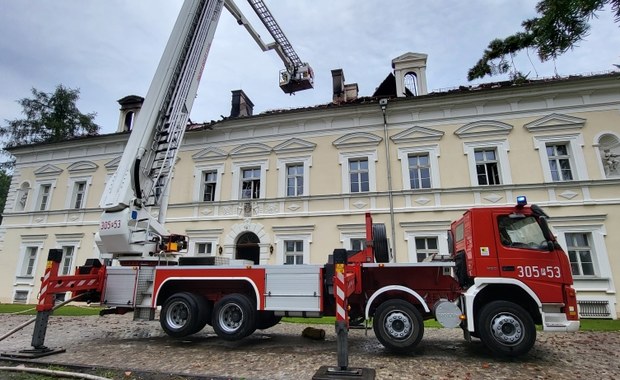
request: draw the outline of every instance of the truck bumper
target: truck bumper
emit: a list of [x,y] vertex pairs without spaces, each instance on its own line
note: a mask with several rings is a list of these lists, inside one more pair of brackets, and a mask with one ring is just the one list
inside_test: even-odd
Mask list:
[[579,330],[580,324],[580,320],[568,320],[565,314],[561,313],[545,313],[544,317],[543,327],[543,331],[558,332],[574,332]]

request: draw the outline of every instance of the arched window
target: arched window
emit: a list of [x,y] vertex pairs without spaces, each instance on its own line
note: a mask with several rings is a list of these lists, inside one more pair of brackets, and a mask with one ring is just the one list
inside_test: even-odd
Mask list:
[[132,111],[130,111],[125,114],[124,127],[124,131],[131,131],[133,127],[135,113]]
[[620,139],[616,135],[609,133],[600,136],[598,141],[599,149],[604,170],[607,178],[620,177]]
[[418,94],[418,79],[416,74],[412,72],[408,72],[404,77],[404,86],[413,96],[417,96]]
[[236,249],[236,253],[235,258],[239,260],[248,260],[253,262],[258,265],[260,261],[260,250],[259,246],[260,240],[258,236],[252,232],[245,232],[237,238]]

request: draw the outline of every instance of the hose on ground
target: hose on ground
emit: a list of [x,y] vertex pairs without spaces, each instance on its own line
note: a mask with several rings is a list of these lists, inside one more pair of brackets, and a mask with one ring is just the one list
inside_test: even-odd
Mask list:
[[109,378],[88,374],[74,372],[70,372],[37,368],[26,367],[22,365],[13,367],[7,366],[1,366],[0,371],[22,372],[47,375],[56,377],[75,378],[79,379],[96,380],[110,380]]

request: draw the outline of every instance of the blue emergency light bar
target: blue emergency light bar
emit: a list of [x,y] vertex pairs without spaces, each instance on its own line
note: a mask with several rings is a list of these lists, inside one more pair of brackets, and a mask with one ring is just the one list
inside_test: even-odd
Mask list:
[[527,201],[526,196],[517,196],[517,206],[522,207],[526,205],[527,205]]

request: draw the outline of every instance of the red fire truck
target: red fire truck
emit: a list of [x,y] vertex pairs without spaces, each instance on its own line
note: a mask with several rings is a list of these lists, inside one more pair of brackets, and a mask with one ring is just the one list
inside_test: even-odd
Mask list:
[[[224,6],[261,42],[230,0],[186,0],[183,6],[114,176],[108,181],[100,205],[103,210],[99,235],[101,250],[120,262],[120,266],[105,266],[97,259],[91,259],[72,276],[58,276],[58,268],[62,253],[51,249],[42,284],[32,346],[44,355],[50,351],[43,345],[48,318],[54,306],[55,294],[71,291],[79,300],[98,302],[108,307],[103,314],[133,311],[136,319],[153,319],[159,307],[161,327],[174,338],[196,333],[209,323],[222,339],[237,340],[278,323],[282,316],[317,317],[335,315],[343,331],[349,321],[371,320],[378,340],[389,349],[398,352],[411,351],[423,337],[425,319],[435,318],[446,327],[461,327],[467,337],[479,337],[493,352],[514,357],[528,352],[534,343],[537,323],[546,331],[576,331],[579,324],[569,261],[546,224],[546,214],[537,206],[528,206],[521,197],[515,207],[473,208],[451,225],[450,259],[416,263],[390,263],[384,224],[373,224],[370,214],[366,216],[366,246],[361,252],[334,251],[331,261],[323,265],[239,265],[179,256],[188,244],[187,237],[169,233],[164,226],[170,179],[217,22]],[[285,93],[312,88],[312,69],[301,61],[261,0],[248,0],[277,43],[263,46],[276,49],[285,62],[287,72],[279,77]],[[152,218],[151,206],[159,208],[158,220]]]

